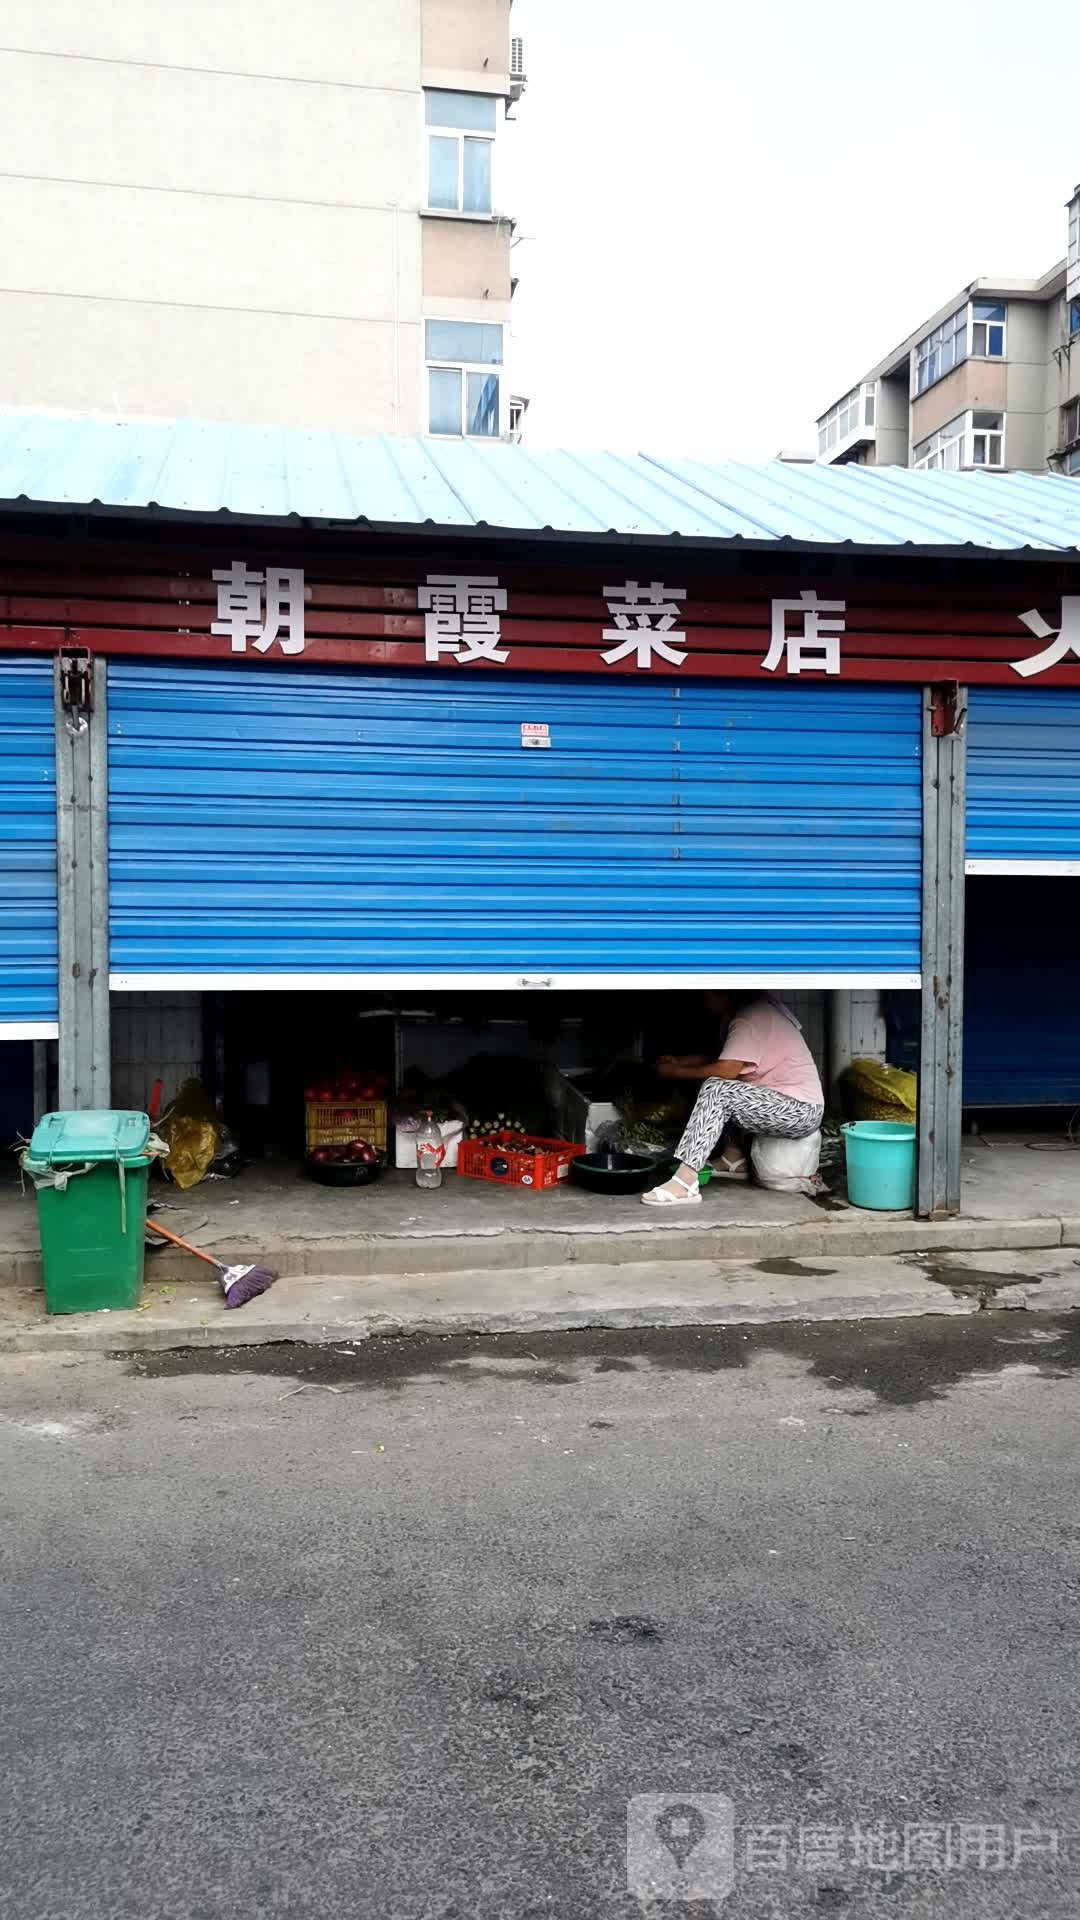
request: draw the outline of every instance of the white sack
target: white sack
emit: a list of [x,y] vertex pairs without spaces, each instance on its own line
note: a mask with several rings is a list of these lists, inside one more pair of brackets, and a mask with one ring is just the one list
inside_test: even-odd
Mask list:
[[822,1143],[821,1131],[817,1131],[799,1140],[766,1135],[755,1136],[751,1143],[751,1159],[755,1175],[761,1186],[774,1191],[815,1195],[823,1190],[817,1179]]

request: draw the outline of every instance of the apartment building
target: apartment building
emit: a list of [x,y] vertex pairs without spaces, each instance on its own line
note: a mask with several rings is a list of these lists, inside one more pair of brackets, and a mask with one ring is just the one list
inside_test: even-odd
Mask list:
[[504,123],[525,85],[521,44],[510,37],[510,0],[217,0],[184,0],[180,7],[125,0],[90,8],[81,0],[5,0],[0,135],[0,217],[7,242],[0,305],[0,407],[50,407],[404,434],[505,437],[517,431],[522,404],[510,393],[511,223],[499,192]]
[[965,287],[856,382],[817,422],[817,457],[820,462],[910,466],[919,469],[988,469],[1080,473],[1080,186],[1067,205],[1067,255],[1038,280],[980,279]]

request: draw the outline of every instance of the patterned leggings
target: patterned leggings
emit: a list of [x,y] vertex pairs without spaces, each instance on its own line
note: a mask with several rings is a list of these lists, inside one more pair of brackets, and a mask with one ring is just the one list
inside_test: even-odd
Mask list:
[[740,1080],[713,1078],[704,1082],[676,1151],[679,1162],[701,1172],[728,1124],[733,1123],[751,1133],[799,1139],[814,1133],[820,1127],[824,1109]]

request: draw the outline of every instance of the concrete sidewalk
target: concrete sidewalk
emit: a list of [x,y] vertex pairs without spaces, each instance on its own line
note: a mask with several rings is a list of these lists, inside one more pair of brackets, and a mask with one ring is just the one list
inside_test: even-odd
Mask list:
[[[166,1225],[227,1262],[268,1264],[294,1277],[384,1278],[482,1271],[525,1277],[537,1269],[653,1263],[754,1262],[785,1257],[806,1261],[879,1258],[898,1255],[1080,1247],[1080,1156],[1072,1152],[1031,1152],[1019,1136],[965,1141],[964,1213],[956,1219],[926,1224],[907,1214],[868,1214],[836,1196],[824,1201],[713,1182],[700,1208],[663,1211],[642,1207],[636,1197],[610,1198],[567,1187],[541,1194],[448,1176],[438,1191],[420,1192],[409,1174],[390,1172],[373,1187],[345,1192],[313,1185],[296,1166],[252,1165],[236,1180],[205,1183],[185,1194],[155,1181],[151,1191]],[[0,1285],[35,1286],[41,1278],[34,1196],[14,1179],[0,1191]],[[181,1285],[195,1266],[186,1254],[155,1253],[148,1270],[161,1281]]]
[[1029,1306],[1055,1312],[1080,1307],[1080,1251],[1056,1249],[1038,1253],[990,1252],[929,1257],[849,1258],[813,1264],[783,1257],[747,1264],[734,1259],[539,1266],[509,1274],[494,1268],[396,1276],[284,1276],[264,1295],[235,1311],[225,1311],[219,1289],[191,1264],[181,1284],[149,1278],[141,1308],[133,1312],[47,1316],[37,1287],[9,1285],[0,1289],[0,1353],[137,1351],[293,1342],[348,1345],[379,1335],[533,1332],[571,1329],[756,1324],[784,1321],[881,1319],[934,1314],[958,1315]]
[[437,1192],[419,1191],[410,1175],[389,1173],[372,1188],[345,1192],[315,1186],[295,1167],[254,1166],[234,1181],[209,1182],[186,1194],[156,1182],[152,1191],[165,1224],[227,1262],[271,1265],[282,1277],[268,1295],[228,1314],[209,1269],[186,1254],[165,1250],[149,1254],[143,1306],[134,1313],[48,1317],[44,1311],[34,1194],[0,1188],[0,1350],[25,1352],[75,1347],[90,1350],[302,1340],[349,1341],[380,1333],[554,1330],[582,1327],[702,1325],[790,1319],[857,1319],[1023,1305],[1030,1296],[1055,1309],[1080,1305],[1080,1159],[1071,1151],[1029,1151],[1022,1135],[965,1141],[965,1213],[935,1224],[855,1209],[836,1196],[824,1202],[713,1182],[699,1208],[663,1211],[570,1188],[538,1194],[449,1177]]

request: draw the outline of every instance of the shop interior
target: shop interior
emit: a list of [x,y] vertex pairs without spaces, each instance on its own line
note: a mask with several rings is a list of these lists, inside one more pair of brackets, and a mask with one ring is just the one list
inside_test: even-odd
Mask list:
[[[145,1107],[166,1139],[181,1124],[201,1160],[200,1177],[240,1178],[251,1167],[320,1186],[370,1187],[376,1180],[416,1186],[416,1131],[429,1113],[440,1130],[442,1175],[536,1189],[593,1184],[580,1159],[619,1161],[599,1168],[598,1192],[638,1193],[665,1174],[697,1088],[660,1081],[652,1065],[660,1054],[716,1055],[724,1037],[702,994],[691,991],[343,992],[334,990],[291,993],[264,991],[113,996],[113,1098],[116,1105]],[[827,994],[795,993],[782,996],[801,1024],[825,1081],[828,1076]],[[474,1151],[476,1142],[493,1143],[485,1160]]]
[[[716,1019],[695,991],[269,991],[116,993],[112,998],[113,1105],[150,1111],[162,1136],[179,1140],[153,1185],[164,1203],[170,1185],[199,1188],[199,1205],[257,1211],[284,1203],[316,1231],[382,1231],[387,1221],[448,1218],[448,1203],[477,1217],[528,1224],[547,1200],[562,1217],[590,1221],[621,1217],[651,1229],[669,1218],[636,1206],[641,1190],[666,1175],[694,1088],[660,1083],[651,1066],[660,1053],[707,1054],[720,1045]],[[1063,1175],[1080,1099],[1080,1040],[1072,1006],[1071,925],[1061,880],[987,877],[968,882],[965,1197],[984,1193],[992,1206],[1005,1164],[993,1144],[1044,1147],[1041,1163],[1019,1152],[1020,1177]],[[779,995],[800,1020],[829,1101],[819,1163],[812,1178],[766,1194],[755,1175],[741,1192],[713,1190],[710,1218],[804,1218],[847,1199],[840,1128],[845,1119],[914,1118],[919,1019],[918,993],[867,994],[853,1019],[849,996],[820,990]],[[32,1094],[40,1105],[42,1055],[55,1061],[55,1043],[19,1049],[18,1071],[5,1076],[8,1136],[14,1150]],[[439,1193],[417,1193],[417,1130],[429,1112],[440,1132]],[[592,1180],[574,1162],[606,1161]]]

